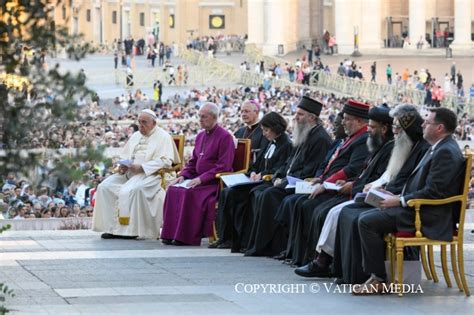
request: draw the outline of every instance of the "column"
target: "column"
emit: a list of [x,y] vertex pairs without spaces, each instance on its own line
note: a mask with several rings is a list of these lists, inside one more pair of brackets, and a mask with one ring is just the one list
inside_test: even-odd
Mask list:
[[307,47],[311,47],[310,29],[311,25],[311,18],[310,14],[311,14],[310,0],[299,0],[299,5],[297,9],[298,14],[297,16],[298,34],[297,41],[303,44]]
[[412,49],[416,49],[416,43],[420,41],[421,36],[424,40],[426,33],[426,5],[425,0],[409,0],[409,36],[411,44],[410,47]]
[[263,54],[268,55],[278,55],[278,45],[285,45],[284,38],[285,29],[284,27],[286,19],[291,19],[291,16],[285,16],[284,11],[285,6],[282,6],[281,1],[277,0],[265,0],[264,3],[264,43],[262,48]]
[[471,16],[472,4],[472,0],[454,0],[454,40],[450,47],[456,50],[461,50],[472,49],[471,32],[471,22],[472,18]]
[[351,54],[354,49],[354,27],[354,23],[353,16],[355,15],[354,10],[354,1],[342,0],[334,0],[335,34],[336,42],[338,46],[338,52],[341,54]]
[[91,9],[92,11],[92,15],[93,35],[93,39],[96,44],[101,44],[102,39],[101,36],[101,30],[102,24],[101,26],[102,20],[102,10],[100,6],[100,4],[94,3]]
[[381,6],[379,0],[363,0],[361,4],[360,14],[359,31],[360,46],[359,47],[360,50],[367,49],[379,49],[382,47],[381,28],[382,19],[381,18]]
[[249,1],[247,5],[248,15],[248,43],[252,43],[257,45],[257,47],[261,47],[264,42],[264,0],[255,0],[253,1]]

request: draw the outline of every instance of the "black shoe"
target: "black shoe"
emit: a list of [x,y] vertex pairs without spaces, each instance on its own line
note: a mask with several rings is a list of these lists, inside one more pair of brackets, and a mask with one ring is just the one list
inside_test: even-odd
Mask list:
[[103,233],[101,236],[102,239],[111,239],[116,238],[116,236],[110,233]]
[[214,249],[215,248],[219,248],[217,247],[225,242],[223,239],[220,239],[208,245],[208,248]]
[[284,260],[286,257],[286,251],[282,251],[281,253],[275,256],[273,256],[273,259],[280,260]]
[[322,267],[315,263],[315,262],[311,262],[301,267],[295,269],[295,273],[300,276],[305,277],[313,277],[326,278],[330,277],[330,272],[329,267]]
[[225,241],[223,242],[219,245],[216,247],[219,249],[230,249],[232,246],[232,242],[230,241]]
[[170,245],[172,244],[172,240],[168,239],[161,239],[162,244],[166,245]]
[[177,240],[173,240],[171,243],[172,245],[179,246],[186,246],[187,244]]
[[116,235],[109,233],[103,233],[101,236],[101,238],[106,239],[135,239],[139,237],[137,236],[132,236]]

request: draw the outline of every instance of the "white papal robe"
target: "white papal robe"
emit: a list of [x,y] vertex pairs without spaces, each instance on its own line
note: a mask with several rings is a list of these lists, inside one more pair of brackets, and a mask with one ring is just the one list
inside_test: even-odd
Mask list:
[[[179,163],[179,155],[172,137],[160,127],[155,127],[148,136],[144,136],[138,131],[134,133],[128,141],[121,156],[122,159],[132,160],[134,164],[139,164],[143,167],[144,173],[134,175],[130,172],[124,175],[116,174],[111,175],[98,185],[94,210],[92,227],[94,231],[109,233],[116,235],[132,236],[155,239],[159,238],[163,215],[162,212],[165,193],[161,186],[161,176],[155,174],[159,169],[169,167],[174,163]],[[120,224],[119,217],[129,217],[128,225]]]

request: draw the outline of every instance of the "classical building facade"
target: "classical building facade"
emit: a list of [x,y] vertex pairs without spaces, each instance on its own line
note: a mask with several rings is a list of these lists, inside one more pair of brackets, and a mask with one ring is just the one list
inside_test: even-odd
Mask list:
[[198,0],[72,0],[70,1],[62,1],[61,5],[55,7],[55,18],[58,23],[67,25],[71,34],[83,34],[85,40],[97,43],[112,43],[115,39],[132,37],[136,40],[141,38],[145,39],[152,34],[160,41],[167,43],[184,43],[191,37],[210,35],[236,35],[247,34],[247,0],[216,0],[212,1]]
[[67,23],[71,33],[83,33],[86,40],[98,43],[110,43],[115,39],[131,36],[135,39],[146,38],[151,33],[165,43],[184,43],[191,37],[209,35],[241,35],[248,34],[249,42],[257,44],[267,54],[287,53],[305,45],[321,44],[323,35],[326,30],[335,40],[339,53],[346,54],[353,52],[356,40],[361,52],[402,46],[415,50],[420,39],[425,42],[425,47],[442,47],[448,44],[454,49],[473,49],[472,41],[474,8],[474,0],[70,0],[55,8],[55,18],[58,23]]

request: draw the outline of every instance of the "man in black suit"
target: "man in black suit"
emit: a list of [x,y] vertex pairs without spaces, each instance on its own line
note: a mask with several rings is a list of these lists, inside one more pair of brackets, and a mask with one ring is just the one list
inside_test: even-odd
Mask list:
[[[381,202],[381,208],[368,211],[359,217],[359,233],[362,245],[362,264],[365,272],[372,275],[362,286],[354,289],[353,294],[377,294],[383,291],[383,284],[386,277],[384,259],[384,235],[391,232],[401,231],[414,233],[415,229],[414,223],[415,211],[407,206],[407,202],[412,199],[437,199],[446,198],[458,194],[463,174],[463,158],[462,153],[457,143],[452,137],[457,125],[457,118],[454,112],[446,108],[436,108],[431,110],[423,125],[424,138],[431,144],[431,148],[423,158],[409,177],[400,195],[392,195]],[[429,238],[448,241],[452,240],[454,226],[453,217],[454,205],[426,206],[421,210],[422,233]]]

